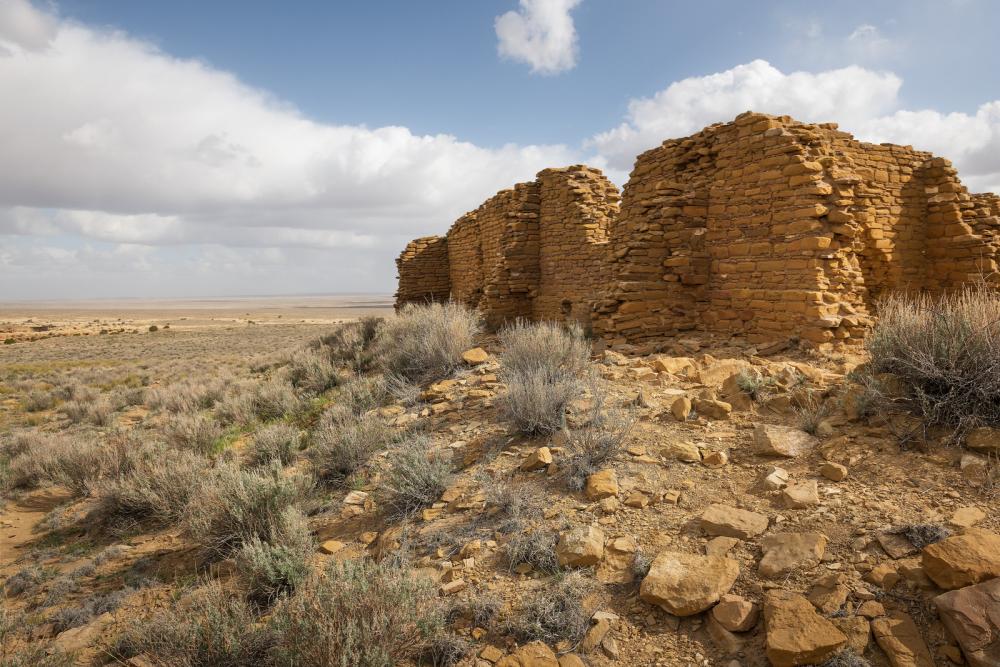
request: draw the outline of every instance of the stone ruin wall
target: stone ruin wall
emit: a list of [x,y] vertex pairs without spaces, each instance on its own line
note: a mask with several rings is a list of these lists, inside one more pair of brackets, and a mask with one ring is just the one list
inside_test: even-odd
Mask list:
[[577,165],[569,167],[543,170],[535,180],[502,191],[456,221],[445,237],[427,237],[411,242],[397,260],[399,284],[397,307],[407,302],[439,301],[451,298],[479,309],[490,326],[495,327],[517,318],[575,320],[589,326],[592,308],[598,293],[608,282],[610,266],[605,257],[608,246],[608,226],[618,211],[619,190],[596,169]]
[[729,123],[713,125],[690,137],[670,140],[638,157],[618,210],[618,190],[596,170],[581,166],[542,171],[536,180],[502,192],[456,222],[447,236],[414,240],[399,259],[400,285],[397,302],[443,298],[446,271],[450,297],[479,308],[493,326],[513,318],[572,319],[589,324],[609,345],[644,345],[692,330],[742,338],[757,344],[797,337],[816,345],[860,340],[869,324],[876,298],[893,290],[940,292],[985,277],[995,281],[1000,253],[1000,197],[969,194],[948,161],[905,146],[862,144],[833,124],[807,125],[788,118],[746,113]]

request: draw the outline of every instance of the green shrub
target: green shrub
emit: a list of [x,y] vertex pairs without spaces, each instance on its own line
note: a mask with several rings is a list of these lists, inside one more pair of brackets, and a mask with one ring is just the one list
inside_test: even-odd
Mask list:
[[204,454],[212,454],[216,442],[221,436],[223,431],[221,426],[214,418],[195,413],[181,413],[171,417],[164,427],[164,434],[169,444],[178,448],[187,449]]
[[196,494],[188,504],[185,524],[193,538],[215,557],[227,558],[255,537],[270,544],[277,544],[287,529],[285,522],[286,510],[300,502],[309,487],[309,480],[302,477],[282,475],[280,468],[243,470],[234,464],[223,464],[214,470],[213,474],[203,481]]
[[452,481],[451,462],[441,453],[430,452],[430,439],[422,435],[416,435],[409,438],[393,456],[390,467],[385,477],[386,506],[391,516],[402,517],[408,516],[437,501]]
[[306,454],[318,478],[329,484],[342,485],[368,462],[372,455],[398,441],[397,432],[382,419],[376,415],[368,415],[360,417],[350,417],[343,421],[326,420],[312,435],[312,440]]
[[279,605],[271,619],[277,641],[273,663],[282,667],[391,667],[426,653],[431,640],[442,633],[443,616],[430,581],[412,575],[408,569],[368,560],[330,562],[324,572],[312,577],[292,596]]
[[879,304],[877,322],[864,343],[871,357],[870,374],[890,373],[904,385],[907,391],[899,400],[924,418],[929,425],[944,425],[957,428],[960,433],[978,425],[1000,425],[1000,293],[984,285],[974,285],[941,297],[902,295],[889,297]]
[[286,508],[280,519],[278,527],[266,542],[256,535],[245,541],[236,553],[237,569],[246,590],[251,599],[268,604],[296,589],[310,572],[310,562],[315,546],[304,516],[295,508]]
[[481,330],[481,323],[478,315],[463,305],[455,303],[433,303],[429,304],[407,304],[398,312],[396,317],[386,321],[379,331],[373,347],[379,367],[386,373],[399,376],[413,382],[424,383],[446,377],[463,364],[462,353],[474,345],[474,340]]
[[270,465],[275,462],[281,465],[286,465],[292,461],[300,446],[300,435],[298,429],[286,424],[278,423],[264,426],[257,430],[253,435],[244,453],[249,464],[255,466],[261,466]]
[[260,623],[253,607],[240,596],[227,592],[219,583],[209,583],[147,619],[135,623],[120,636],[112,655],[122,661],[136,655],[143,654],[153,657],[154,664],[166,667],[245,667],[249,665],[265,665],[275,638],[267,626]]

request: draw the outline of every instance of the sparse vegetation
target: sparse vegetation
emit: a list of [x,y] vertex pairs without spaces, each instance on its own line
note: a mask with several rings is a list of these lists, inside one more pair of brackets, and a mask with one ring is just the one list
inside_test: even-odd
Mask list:
[[587,477],[597,471],[609,460],[619,453],[634,423],[630,416],[618,413],[603,416],[598,414],[585,426],[568,432],[565,454],[559,468],[560,472],[569,487],[574,490],[580,490],[584,487]]
[[753,401],[760,401],[765,397],[769,389],[774,383],[773,378],[764,376],[758,369],[744,369],[739,372],[736,380],[738,388],[749,396]]
[[276,528],[266,541],[256,534],[245,540],[236,553],[236,563],[245,589],[251,599],[270,604],[282,596],[295,590],[309,573],[310,559],[314,551],[314,543],[305,520],[299,511],[288,507],[283,513]]
[[872,375],[889,373],[907,390],[899,399],[922,417],[928,425],[943,425],[957,428],[959,434],[970,428],[981,425],[1000,425],[1000,295],[993,289],[984,285],[975,285],[941,297],[902,295],[889,297],[879,304],[879,318],[865,343],[871,358],[870,371]]
[[400,448],[394,455],[389,469],[386,474],[385,487],[387,492],[386,505],[391,515],[402,517],[408,516],[436,502],[447,488],[452,479],[451,464],[441,452],[431,452],[430,447],[430,440],[424,435],[413,435],[404,441]]
[[386,374],[392,374],[413,382],[424,383],[446,377],[462,365],[462,353],[473,346],[475,337],[482,330],[479,316],[465,306],[456,303],[408,304],[401,309],[396,318],[386,321],[379,330],[373,346],[378,365]]
[[533,570],[548,574],[560,571],[555,551],[558,537],[553,531],[538,528],[529,528],[511,533],[508,540],[502,547],[503,557],[510,571],[521,565],[530,565]]
[[212,454],[215,443],[221,436],[223,431],[221,426],[214,418],[202,414],[190,413],[183,413],[172,417],[167,423],[164,429],[164,434],[168,443],[177,448],[189,449],[202,454]]
[[277,423],[263,426],[254,433],[245,452],[247,463],[253,466],[266,466],[276,462],[281,465],[286,465],[291,462],[300,447],[300,435],[298,429],[286,424]]
[[368,560],[330,562],[322,574],[310,578],[296,594],[279,605],[272,618],[272,626],[278,639],[274,654],[274,664],[284,667],[324,667],[328,665],[355,665],[359,667],[392,667],[405,659],[425,655],[435,637],[442,633],[443,612],[428,581],[412,576],[407,569]]
[[331,485],[343,485],[368,462],[372,455],[398,440],[396,431],[375,414],[361,417],[346,417],[345,421],[326,420],[313,434],[311,443],[306,453],[318,478]]
[[591,586],[580,573],[557,574],[543,586],[532,592],[506,621],[506,629],[523,641],[541,640],[552,645],[564,640],[572,646],[581,639],[588,628],[590,615],[583,607],[582,601]]
[[527,434],[549,434],[565,426],[565,414],[568,404],[582,393],[583,386],[581,375],[588,362],[590,349],[580,330],[551,323],[531,323],[519,322],[500,333],[503,351],[500,357],[502,378],[508,388],[499,403],[499,409],[519,430]]

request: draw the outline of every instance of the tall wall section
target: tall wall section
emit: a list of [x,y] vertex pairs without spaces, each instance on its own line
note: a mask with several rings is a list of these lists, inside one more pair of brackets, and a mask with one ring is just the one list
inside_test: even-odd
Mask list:
[[[619,190],[597,170],[581,164],[564,168],[543,170],[534,181],[518,184],[491,197],[473,211],[456,220],[446,237],[429,237],[412,242],[397,260],[399,275],[397,307],[411,300],[425,300],[430,293],[439,301],[450,298],[479,309],[491,328],[518,318],[577,321],[589,326],[594,301],[609,277],[607,256],[609,224],[618,211]],[[433,246],[435,261],[427,259],[427,248]],[[440,269],[443,248],[444,270]]]
[[611,344],[640,343],[693,330],[743,336],[754,343],[798,337],[817,345],[860,338],[869,322],[875,298],[889,290],[945,291],[996,269],[998,224],[994,196],[969,196],[947,162],[904,146],[864,144],[831,124],[807,125],[788,118],[746,113],[730,123],[713,125],[690,137],[668,141],[639,157],[623,194],[622,210],[611,228],[612,264],[610,286],[595,312],[595,327]]

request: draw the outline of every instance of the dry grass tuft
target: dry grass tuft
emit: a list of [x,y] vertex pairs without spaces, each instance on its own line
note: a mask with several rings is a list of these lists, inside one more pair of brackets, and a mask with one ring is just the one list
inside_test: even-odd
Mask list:
[[446,377],[463,364],[461,353],[474,346],[474,340],[481,330],[481,323],[478,314],[466,307],[456,303],[434,303],[425,305],[409,304],[403,307],[394,319],[386,321],[379,331],[373,347],[378,366],[387,374],[392,374],[413,382],[424,383]]

